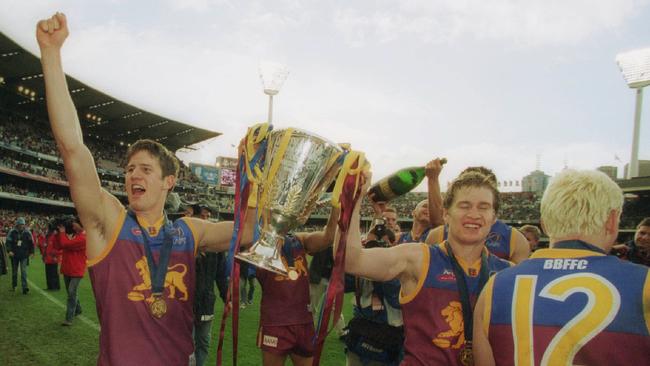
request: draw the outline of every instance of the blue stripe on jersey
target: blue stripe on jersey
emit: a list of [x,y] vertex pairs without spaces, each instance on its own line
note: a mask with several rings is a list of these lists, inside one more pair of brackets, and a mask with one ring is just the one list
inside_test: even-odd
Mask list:
[[[536,281],[533,310],[533,324],[543,326],[557,326],[561,327],[574,318],[585,308],[589,300],[587,294],[579,291],[568,296],[562,301],[540,296],[540,292],[547,284],[561,276],[583,273],[592,273],[606,278],[620,294],[620,307],[613,320],[607,327],[605,331],[633,333],[648,335],[648,331],[644,317],[643,302],[643,289],[648,273],[648,267],[634,264],[624,261],[612,256],[595,255],[576,258],[572,260],[585,260],[579,265],[585,269],[570,269],[572,263],[575,268],[577,262],[568,262],[567,269],[553,269],[553,263],[561,264],[565,259],[535,258],[527,260],[516,266],[498,273],[495,278],[491,316],[490,324],[511,324],[511,317],[512,299],[515,286],[516,276],[521,275],[536,276]],[[567,249],[551,249],[547,252],[556,252]]]

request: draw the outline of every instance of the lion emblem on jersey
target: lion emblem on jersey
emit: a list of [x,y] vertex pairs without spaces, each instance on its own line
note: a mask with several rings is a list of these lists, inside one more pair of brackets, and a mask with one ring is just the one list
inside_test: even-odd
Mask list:
[[[181,263],[179,263],[169,267],[165,277],[164,286],[165,289],[169,290],[169,294],[168,298],[172,299],[176,297],[176,291],[180,292],[180,296],[179,300],[183,301],[187,301],[189,296],[187,287],[184,282],[184,278],[187,272],[187,266]],[[133,301],[140,301],[144,300],[149,303],[153,301],[153,297],[150,292],[148,297],[145,296],[144,292],[151,291],[152,286],[151,284],[150,273],[147,262],[146,257],[143,256],[135,265],[143,282],[133,287],[132,291],[128,293],[127,297]]]
[[[452,301],[440,312],[449,326],[449,330],[439,333],[432,342],[437,346],[441,348],[446,348],[459,349],[465,343],[464,330],[464,322],[462,312],[462,306],[460,302],[456,301]],[[452,342],[457,338],[456,343]]]
[[[304,262],[303,257],[299,257],[295,259],[294,263],[294,267],[289,267],[286,261],[283,257],[283,262],[288,269],[290,270],[292,269],[296,271],[299,279],[302,276],[307,276],[308,272],[306,266]],[[291,280],[288,276],[278,275],[274,277],[275,281],[280,281]]]

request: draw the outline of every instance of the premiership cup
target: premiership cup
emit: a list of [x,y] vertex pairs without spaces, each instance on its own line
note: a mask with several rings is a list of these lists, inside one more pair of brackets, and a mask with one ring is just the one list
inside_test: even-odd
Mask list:
[[258,209],[261,214],[262,224],[260,237],[248,251],[237,254],[236,258],[275,273],[292,277],[282,259],[281,253],[285,235],[305,223],[320,196],[334,180],[340,168],[343,149],[336,144],[311,133],[296,129],[274,130],[269,134],[263,178],[258,187]]

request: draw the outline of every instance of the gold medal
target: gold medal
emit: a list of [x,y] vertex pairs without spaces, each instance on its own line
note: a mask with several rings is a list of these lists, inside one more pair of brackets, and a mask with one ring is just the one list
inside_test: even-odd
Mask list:
[[293,269],[290,269],[288,272],[288,276],[290,280],[294,281],[298,279],[299,276],[297,271]]
[[167,310],[167,306],[166,303],[161,296],[154,296],[153,302],[149,305],[152,316],[159,319],[163,317]]
[[473,359],[473,355],[471,343],[469,343],[460,351],[459,356],[460,363],[465,366],[473,366],[474,364]]

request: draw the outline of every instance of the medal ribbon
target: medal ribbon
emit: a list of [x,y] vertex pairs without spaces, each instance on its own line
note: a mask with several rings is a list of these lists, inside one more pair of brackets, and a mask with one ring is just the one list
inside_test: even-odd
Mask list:
[[148,232],[142,227],[133,211],[129,209],[129,214],[137,223],[141,231],[146,255],[152,287],[152,294],[155,296],[159,296],[163,293],[164,287],[164,282],[167,271],[172,245],[172,237],[169,232],[171,224],[167,217],[166,213],[163,213],[164,217],[164,223],[162,228],[163,234],[163,243],[159,253],[160,253],[157,265],[154,260],[148,238]]
[[[451,262],[453,271],[456,279],[459,295],[461,301],[464,324],[464,332],[466,343],[466,347],[471,345],[473,338],[473,308],[471,307],[466,279],[464,271],[456,259],[451,247],[447,241],[445,241],[445,247]],[[481,267],[479,273],[479,280],[477,294],[479,294],[489,278],[489,272],[488,268],[486,250],[483,248],[481,255]]]

